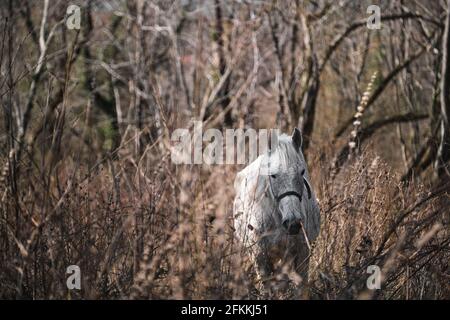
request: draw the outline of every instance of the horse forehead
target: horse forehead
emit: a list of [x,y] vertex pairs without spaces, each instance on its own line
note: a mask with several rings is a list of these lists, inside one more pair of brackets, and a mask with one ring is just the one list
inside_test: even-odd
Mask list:
[[267,152],[260,155],[251,163],[239,172],[244,175],[250,175],[256,173],[259,175],[269,175],[283,171],[292,171],[301,170],[306,167],[301,151],[300,152],[293,147],[290,137],[283,135],[279,137],[279,143],[277,148],[272,152]]
[[292,188],[299,187],[297,188],[302,188],[303,184],[300,174],[297,173],[299,172],[285,172],[277,175],[273,178],[271,178],[271,182],[274,188],[287,187]]
[[288,155],[283,154],[283,151],[288,152],[291,150],[277,150],[271,154],[267,153],[259,156],[256,160],[251,163],[246,167],[238,173],[245,176],[266,175],[270,175],[282,173],[293,174],[297,173],[302,171],[306,166],[301,156],[300,157],[297,153],[293,153]]
[[265,164],[268,169],[268,174],[296,174],[300,172],[305,168],[305,164],[299,156],[294,156],[281,159],[279,156],[269,160],[267,164]]

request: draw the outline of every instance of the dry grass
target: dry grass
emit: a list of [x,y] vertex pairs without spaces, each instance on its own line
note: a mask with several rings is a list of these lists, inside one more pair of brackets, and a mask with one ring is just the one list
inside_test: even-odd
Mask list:
[[[1,298],[99,298],[103,299],[130,298],[228,298],[243,299],[260,297],[254,278],[254,272],[233,240],[231,208],[234,192],[232,188],[235,168],[229,166],[199,167],[175,167],[168,157],[148,159],[145,165],[119,153],[116,159],[108,159],[89,172],[68,159],[45,178],[32,170],[22,182],[20,195],[12,194],[6,184],[2,184],[1,220]],[[322,211],[321,235],[313,246],[309,283],[298,287],[292,284],[287,292],[279,290],[277,280],[271,298],[311,298],[315,299],[368,298],[449,299],[448,270],[450,236],[448,230],[448,195],[443,188],[430,193],[415,185],[402,186],[397,183],[398,179],[378,157],[367,153],[355,159],[332,180],[324,160],[313,161],[312,171]],[[372,264],[380,266],[383,272],[382,291],[365,291],[366,267]],[[80,265],[82,273],[82,291],[67,290],[65,268],[72,264]]]

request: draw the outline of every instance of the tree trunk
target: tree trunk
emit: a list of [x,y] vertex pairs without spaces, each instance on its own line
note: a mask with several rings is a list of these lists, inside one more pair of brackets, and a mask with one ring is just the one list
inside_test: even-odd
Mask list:
[[[215,0],[215,6],[216,24],[215,29],[216,35],[216,41],[218,49],[219,61],[219,72],[221,77],[225,75],[227,64],[225,54],[225,42],[224,38],[225,34],[223,16],[220,0]],[[220,104],[223,110],[226,110],[231,100],[229,94],[230,80],[230,76],[228,76],[219,94]],[[225,126],[231,127],[233,123],[233,119],[232,117],[231,110],[225,111],[224,120]]]
[[450,178],[450,170],[449,166],[450,160],[450,63],[449,59],[450,45],[450,0],[448,0],[447,7],[447,15],[445,25],[445,29],[443,37],[442,60],[441,87],[441,94],[440,98],[441,102],[441,139],[437,159],[437,163],[436,167],[439,178],[445,180]]
[[316,54],[314,50],[311,32],[308,26],[305,15],[302,15],[301,19],[304,31],[304,42],[306,49],[305,51],[309,61],[309,78],[305,88],[304,95],[302,96],[301,107],[301,117],[294,113],[294,123],[298,120],[298,125],[301,129],[303,136],[303,151],[307,158],[307,151],[309,147],[314,127],[316,105],[320,84],[320,72]]

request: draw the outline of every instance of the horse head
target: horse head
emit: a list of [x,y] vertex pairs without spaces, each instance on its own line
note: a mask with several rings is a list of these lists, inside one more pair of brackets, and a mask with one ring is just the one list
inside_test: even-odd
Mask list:
[[269,150],[269,165],[273,168],[268,176],[269,190],[278,212],[281,216],[281,223],[289,235],[297,235],[305,224],[307,220],[307,212],[305,212],[305,206],[301,204],[306,199],[311,199],[312,193],[311,188],[306,175],[307,169],[301,149],[302,143],[302,137],[299,130],[295,128],[290,139],[280,139],[275,147]]

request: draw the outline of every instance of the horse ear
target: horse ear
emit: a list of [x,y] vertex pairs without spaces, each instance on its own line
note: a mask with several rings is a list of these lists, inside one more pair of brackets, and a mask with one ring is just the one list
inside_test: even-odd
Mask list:
[[306,178],[303,177],[304,183],[308,193],[308,199],[311,199],[312,195],[311,187],[309,183],[306,179]]
[[302,144],[302,135],[299,129],[298,128],[294,128],[292,135],[292,141],[294,145],[297,150],[301,150]]

